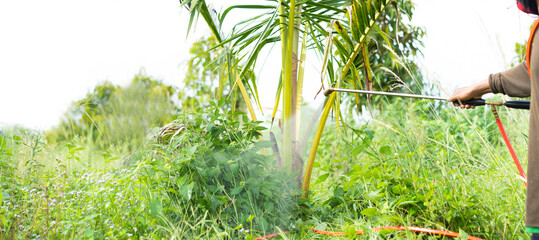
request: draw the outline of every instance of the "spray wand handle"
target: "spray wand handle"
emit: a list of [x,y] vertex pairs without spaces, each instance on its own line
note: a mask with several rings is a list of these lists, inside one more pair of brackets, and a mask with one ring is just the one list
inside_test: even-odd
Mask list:
[[483,99],[469,99],[471,100],[461,101],[459,100],[453,101],[453,103],[458,104],[466,105],[477,106],[481,106],[486,105],[486,103],[487,101]]
[[515,100],[513,101],[509,101],[505,102],[505,106],[510,108],[521,109],[530,109],[530,101],[524,100]]
[[487,101],[483,99],[470,99],[472,100],[462,101],[454,101],[454,103],[458,103],[466,105],[480,106],[484,105],[505,106],[509,108],[522,109],[530,109],[530,101],[524,100],[516,100],[503,102],[495,101]]

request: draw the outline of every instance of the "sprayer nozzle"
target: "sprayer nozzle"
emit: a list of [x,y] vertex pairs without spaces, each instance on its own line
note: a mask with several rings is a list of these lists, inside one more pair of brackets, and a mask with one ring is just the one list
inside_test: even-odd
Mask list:
[[329,88],[325,90],[324,93],[324,94],[327,98],[334,90],[333,88]]

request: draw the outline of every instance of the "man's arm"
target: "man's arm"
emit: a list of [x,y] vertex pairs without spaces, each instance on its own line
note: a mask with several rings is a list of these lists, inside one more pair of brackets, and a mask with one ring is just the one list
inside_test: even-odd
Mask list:
[[493,93],[501,93],[507,95],[511,97],[531,97],[531,83],[528,71],[526,65],[526,61],[520,64],[501,73],[493,74],[489,76],[489,83]]
[[[503,72],[490,75],[488,79],[476,83],[469,86],[458,88],[448,99],[448,101],[454,101],[459,100],[463,101],[478,98],[487,93],[500,93],[508,95],[512,97],[529,97],[531,94],[531,84],[525,62],[524,62],[516,66]],[[454,105],[464,108],[473,108],[473,106],[456,104]]]

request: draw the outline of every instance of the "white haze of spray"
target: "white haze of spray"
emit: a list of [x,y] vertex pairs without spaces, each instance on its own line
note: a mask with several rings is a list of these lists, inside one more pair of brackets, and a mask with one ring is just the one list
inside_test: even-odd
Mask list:
[[[186,40],[188,13],[184,10],[180,13],[178,1],[124,0],[113,1],[99,0],[88,2],[69,0],[55,0],[47,1],[30,0],[26,1],[0,1],[0,98],[0,124],[20,124],[27,127],[46,129],[56,124],[71,102],[81,98],[96,85],[107,79],[117,84],[127,84],[141,68],[145,68],[148,75],[162,79],[165,83],[180,86],[182,80],[189,49],[193,41],[209,33],[203,22],[199,23],[195,32]],[[447,1],[417,0],[412,24],[425,26],[429,36],[425,40],[424,57],[421,61],[433,78],[441,81],[444,87],[450,91],[460,85],[483,79],[490,73],[503,70],[514,55],[513,50],[515,42],[522,42],[526,39],[532,19],[527,15],[519,13],[513,0],[461,0]],[[269,47],[262,56],[267,55],[266,60],[259,60],[255,72],[259,77],[259,89],[265,117],[270,116],[280,67],[280,44],[276,44],[270,54]],[[320,64],[316,55],[311,52],[307,54],[304,100],[311,102],[320,86]],[[224,0],[214,0],[213,4],[218,9],[231,3]],[[312,108],[317,108],[324,97],[320,95]],[[237,12],[233,15],[238,19],[246,14]],[[245,3],[250,1],[241,0],[233,3]]]

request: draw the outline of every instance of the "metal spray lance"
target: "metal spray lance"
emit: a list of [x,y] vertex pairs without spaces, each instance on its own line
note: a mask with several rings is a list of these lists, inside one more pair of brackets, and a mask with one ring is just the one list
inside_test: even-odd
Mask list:
[[[358,90],[352,89],[332,88],[328,88],[324,93],[325,97],[329,96],[333,92],[339,92],[352,93],[377,95],[392,96],[402,97],[423,99],[438,100],[447,101],[447,98],[439,97],[435,96],[421,95],[398,93],[376,91]],[[505,106],[510,108],[521,109],[530,109],[530,101],[524,100],[516,100],[503,102],[497,101],[489,101],[482,99],[472,99],[465,101],[455,101],[455,103],[459,103],[467,105],[479,106],[486,105],[501,106]]]

